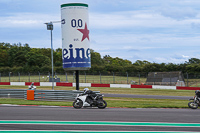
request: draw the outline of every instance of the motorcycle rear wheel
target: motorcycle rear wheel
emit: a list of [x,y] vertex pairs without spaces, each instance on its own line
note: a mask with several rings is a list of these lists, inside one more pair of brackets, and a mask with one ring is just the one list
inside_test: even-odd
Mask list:
[[76,109],[78,109],[82,108],[83,104],[83,103],[80,99],[78,103],[76,99],[73,103],[73,107]]
[[189,102],[188,105],[189,107],[193,109],[197,109],[198,108],[198,104],[193,102]]
[[107,107],[107,103],[104,99],[102,102],[103,103],[101,103],[96,106],[100,109],[103,109]]

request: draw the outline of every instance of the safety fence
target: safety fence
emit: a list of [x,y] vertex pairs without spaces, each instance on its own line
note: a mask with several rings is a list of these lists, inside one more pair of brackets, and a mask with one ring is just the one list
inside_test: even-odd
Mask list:
[[0,89],[0,98],[17,98],[24,99],[24,95],[26,92],[26,90],[16,89]]
[[[83,91],[71,90],[73,91],[68,90],[64,91],[65,90],[31,90],[13,89],[0,89],[0,98],[15,98],[31,100],[36,100],[53,101],[73,101],[77,95],[78,94],[83,93]],[[97,94],[101,93],[98,91],[97,91],[93,91]]]
[[[124,73],[116,72],[104,73],[99,71],[98,73],[89,73],[85,71],[80,71],[79,80],[80,83],[89,83],[110,84],[125,84],[140,85],[144,84],[149,85],[162,85],[173,86],[177,84],[181,84],[178,86],[196,87],[200,87],[200,73],[183,73],[182,76],[182,81],[180,78],[176,78],[173,76],[173,72],[168,72],[168,77],[166,77],[167,74],[160,76],[157,74],[160,72],[152,72],[151,80],[150,81],[146,80],[149,79],[148,74],[148,72],[128,72]],[[50,81],[59,82],[64,82],[75,83],[76,79],[75,74],[75,72],[69,72],[71,71],[64,73],[60,73],[54,72],[54,76],[52,79],[51,74],[52,73],[44,73],[40,72],[36,73],[32,73],[12,72],[7,73],[3,72],[0,72],[0,82],[52,82]],[[157,81],[159,80],[162,76],[162,81]]]
[[[88,73],[84,71],[80,71],[79,80],[82,83],[91,83],[114,84],[141,84],[146,82],[146,77],[148,73],[127,73],[129,72],[123,73],[116,73],[118,72],[106,73],[101,72],[95,73]],[[51,73],[44,73],[40,72],[36,73],[30,73],[12,72],[6,73],[0,72],[0,82],[51,82],[52,80],[55,82],[67,82],[74,83],[76,80],[75,72],[72,71],[71,73],[70,71],[65,73],[60,73],[54,72],[54,76],[52,79]]]
[[[68,101],[74,100],[77,95],[77,94],[82,93],[84,92],[80,91],[70,91],[54,90],[27,90],[27,93],[24,94],[24,99],[31,100],[42,100],[46,101],[50,100],[55,101],[53,100],[58,101],[56,100],[61,101],[70,100]],[[32,94],[28,92],[33,92],[33,94]]]

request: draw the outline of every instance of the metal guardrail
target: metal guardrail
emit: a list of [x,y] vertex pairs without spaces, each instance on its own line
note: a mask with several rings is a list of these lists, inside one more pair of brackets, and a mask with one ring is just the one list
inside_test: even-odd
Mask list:
[[24,97],[25,92],[26,94],[26,90],[22,90],[21,88],[21,90],[17,89],[0,89],[0,98],[19,98],[23,99]]
[[[54,90],[35,90],[34,95],[34,99],[37,100],[45,100],[43,101],[48,100],[74,100],[77,95],[77,94],[82,93],[84,92],[82,91],[70,91]],[[25,99],[27,99],[27,95],[25,93]]]
[[[68,101],[66,100],[70,101],[74,100],[78,93],[79,94],[84,92],[82,91],[78,91],[74,90],[76,91],[71,90],[73,91],[67,90],[34,90],[34,99],[36,100],[53,101]],[[0,89],[0,98],[14,98],[27,99],[27,90],[15,89]],[[101,92],[99,91],[93,91],[98,94],[99,93]]]

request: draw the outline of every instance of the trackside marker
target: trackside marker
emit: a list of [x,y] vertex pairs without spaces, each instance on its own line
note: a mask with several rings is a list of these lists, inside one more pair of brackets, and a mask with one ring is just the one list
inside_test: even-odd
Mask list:
[[27,100],[34,100],[34,90],[27,90]]

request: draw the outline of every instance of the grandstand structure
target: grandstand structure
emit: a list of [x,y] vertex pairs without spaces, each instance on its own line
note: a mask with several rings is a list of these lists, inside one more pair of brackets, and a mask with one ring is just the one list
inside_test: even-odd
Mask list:
[[176,86],[185,86],[184,76],[183,75],[181,71],[175,71],[173,72],[149,72],[147,77],[146,84],[149,85],[161,85]]

